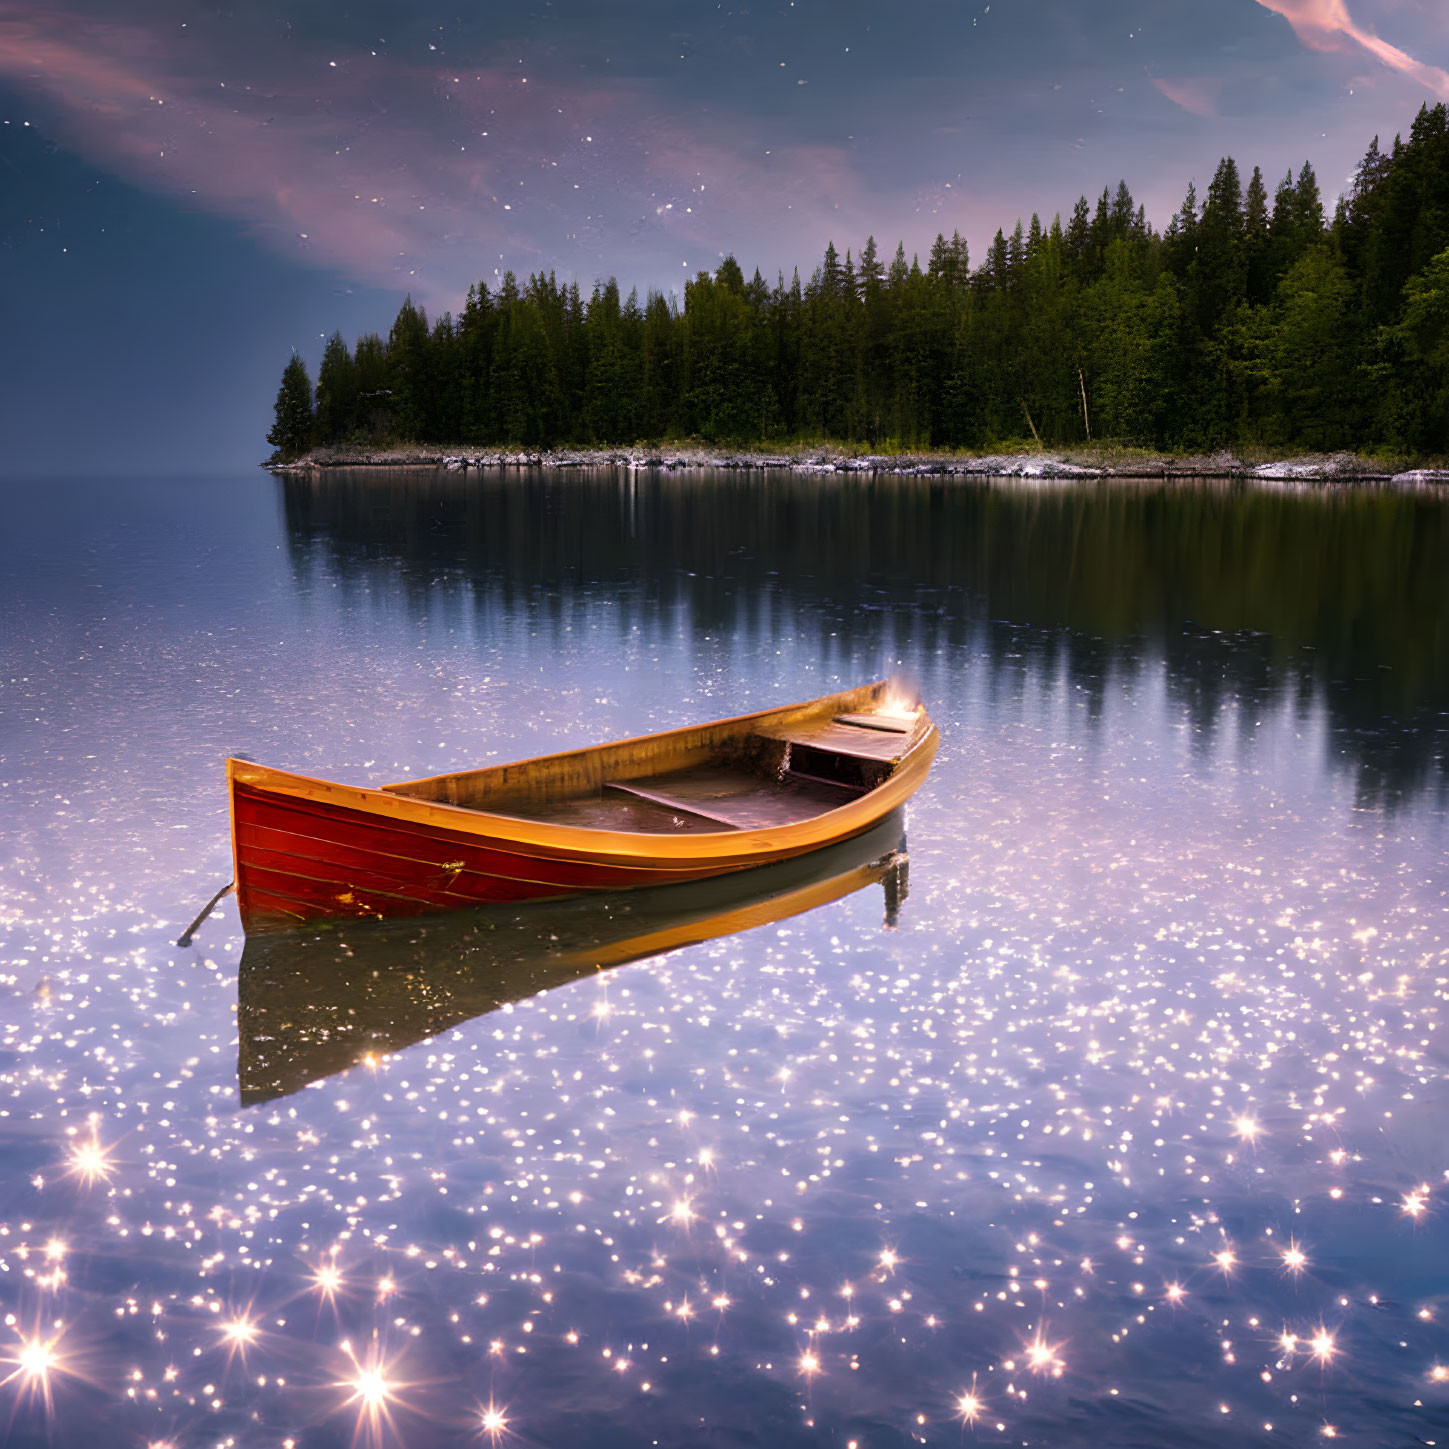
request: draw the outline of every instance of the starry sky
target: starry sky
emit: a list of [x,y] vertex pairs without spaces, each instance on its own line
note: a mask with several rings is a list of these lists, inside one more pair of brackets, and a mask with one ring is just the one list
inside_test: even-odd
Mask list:
[[281,367],[294,347],[314,368],[327,332],[385,331],[405,293],[435,312],[458,309],[471,281],[548,268],[584,287],[612,274],[626,287],[671,289],[732,251],[747,269],[810,271],[828,240],[857,250],[867,235],[923,253],[936,233],[960,228],[978,258],[994,230],[1036,210],[1046,218],[1123,177],[1161,228],[1193,177],[1201,190],[1225,153],[1275,179],[1311,159],[1329,199],[1341,189],[1372,136],[1406,130],[1420,104],[1449,96],[1449,7],[1436,0],[907,0],[885,7],[848,0],[772,0],[751,4],[666,0],[502,0],[466,8],[325,0],[195,6],[170,0],[0,0],[0,391],[9,421],[0,476],[27,478],[70,471],[212,473],[259,461]]

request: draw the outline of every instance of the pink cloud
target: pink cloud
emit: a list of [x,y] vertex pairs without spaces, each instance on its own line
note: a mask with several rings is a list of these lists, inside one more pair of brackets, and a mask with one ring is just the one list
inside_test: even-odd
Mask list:
[[1201,117],[1211,117],[1217,115],[1217,105],[1224,83],[1221,79],[1206,78],[1190,79],[1172,79],[1150,76],[1151,83],[1162,95],[1186,111]]
[[183,53],[140,26],[109,25],[0,0],[0,78],[45,100],[62,140],[81,155],[127,179],[238,220],[275,250],[306,255],[358,281],[412,292],[432,309],[457,308],[470,282],[508,265],[522,271],[581,260],[608,273],[620,262],[680,281],[713,261],[733,230],[750,250],[793,251],[804,237],[852,235],[866,216],[863,188],[841,150],[819,146],[767,146],[709,123],[707,136],[656,115],[644,90],[561,81],[499,65],[420,66],[364,53],[309,55],[299,49],[269,58],[265,83],[194,33]]
[[[417,199],[417,177],[400,163],[408,141],[396,125],[379,134],[366,160],[348,157],[351,127],[339,116],[356,84],[343,76],[328,103],[310,103],[271,86],[262,91],[240,82],[230,88],[215,76],[174,76],[142,29],[60,24],[48,14],[45,21],[0,18],[0,74],[53,103],[64,135],[82,155],[149,188],[194,198],[208,208],[240,219],[267,241],[287,251],[299,246],[355,277],[397,285],[408,273],[426,231],[412,213],[428,204]],[[480,159],[471,166],[473,184],[486,184],[487,166]]]
[[1449,100],[1449,72],[1419,60],[1354,22],[1348,11],[1346,0],[1257,0],[1258,4],[1286,18],[1304,45],[1320,51],[1339,51],[1345,39],[1365,49],[1385,65],[1412,78],[1442,99]]

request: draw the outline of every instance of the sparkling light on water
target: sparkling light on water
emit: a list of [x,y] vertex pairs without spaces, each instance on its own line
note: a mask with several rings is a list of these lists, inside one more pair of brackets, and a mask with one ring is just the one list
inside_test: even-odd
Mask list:
[[53,1412],[53,1382],[57,1376],[71,1372],[72,1368],[62,1355],[59,1346],[63,1332],[58,1329],[48,1337],[16,1331],[17,1340],[9,1353],[0,1356],[0,1362],[14,1365],[13,1370],[0,1381],[0,1386],[11,1385],[20,1401],[34,1400],[43,1406],[47,1413]]
[[93,1136],[72,1145],[69,1151],[69,1171],[77,1176],[85,1186],[90,1186],[97,1182],[108,1182],[114,1169],[111,1151]]
[[[106,575],[105,605],[64,594],[16,616],[32,646],[0,678],[32,715],[0,769],[6,852],[0,862],[0,1315],[0,1417],[21,1441],[217,1444],[585,1443],[592,1432],[683,1445],[704,1421],[726,1435],[890,1449],[970,1437],[1086,1449],[1119,1441],[1408,1443],[1435,1439],[1449,1406],[1442,1295],[1425,1279],[1445,1250],[1445,827],[1431,791],[1390,810],[1341,773],[1320,700],[1269,650],[1261,691],[1220,687],[1226,661],[1267,646],[1249,631],[1100,651],[1059,628],[975,619],[959,589],[872,584],[843,612],[789,579],[747,602],[716,583],[660,598],[624,579],[513,593],[430,558],[426,517],[414,560],[389,563],[371,535],[323,549],[220,539],[203,560],[208,603],[149,558]],[[387,974],[352,930],[321,933],[288,991],[239,970],[243,943],[228,905],[181,951],[175,937],[229,869],[217,759],[231,749],[349,779],[385,779],[718,715],[882,671],[905,655],[947,743],[908,819],[909,894],[887,932],[879,883],[804,914],[573,980],[545,954],[504,1003],[486,999],[507,935]],[[310,1085],[241,1107],[238,1054],[256,1047],[309,1070]]]

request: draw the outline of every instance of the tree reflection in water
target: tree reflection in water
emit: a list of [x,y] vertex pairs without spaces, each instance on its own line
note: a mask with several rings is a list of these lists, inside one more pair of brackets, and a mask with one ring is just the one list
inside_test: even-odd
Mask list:
[[822,656],[897,657],[923,677],[942,649],[983,651],[1001,690],[1064,669],[1097,715],[1111,689],[1155,659],[1164,664],[1169,690],[1206,747],[1233,703],[1264,707],[1283,697],[1327,710],[1335,756],[1355,771],[1361,802],[1393,804],[1410,791],[1445,788],[1449,713],[1449,598],[1440,563],[1449,550],[1449,512],[1437,494],[1321,485],[1290,487],[1219,480],[1053,483],[1030,480],[826,477],[711,471],[682,475],[617,470],[439,473],[360,470],[287,476],[279,482],[289,542],[300,581],[322,563],[345,581],[385,594],[401,590],[420,611],[465,594],[482,615],[532,609],[542,630],[561,631],[584,600],[609,599],[619,633],[659,631],[682,608],[696,632],[728,640],[813,636]]

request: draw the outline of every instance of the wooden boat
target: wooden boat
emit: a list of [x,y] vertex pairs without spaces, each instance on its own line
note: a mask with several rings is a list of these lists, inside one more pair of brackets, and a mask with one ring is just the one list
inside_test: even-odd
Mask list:
[[885,924],[892,925],[909,886],[902,817],[895,811],[871,829],[837,845],[772,865],[697,882],[469,910],[449,915],[408,921],[354,922],[251,936],[246,940],[238,975],[238,1079],[243,1106],[289,1094],[315,1081],[400,1050],[478,1016],[609,968],[787,919],[880,883],[885,891]]
[[236,892],[246,932],[284,928],[328,918],[386,918],[600,890],[612,891],[696,880],[788,859],[861,833],[905,802],[924,780],[938,745],[938,734],[923,707],[902,708],[885,681],[810,702],[586,749],[374,788],[343,785],[228,759]]

